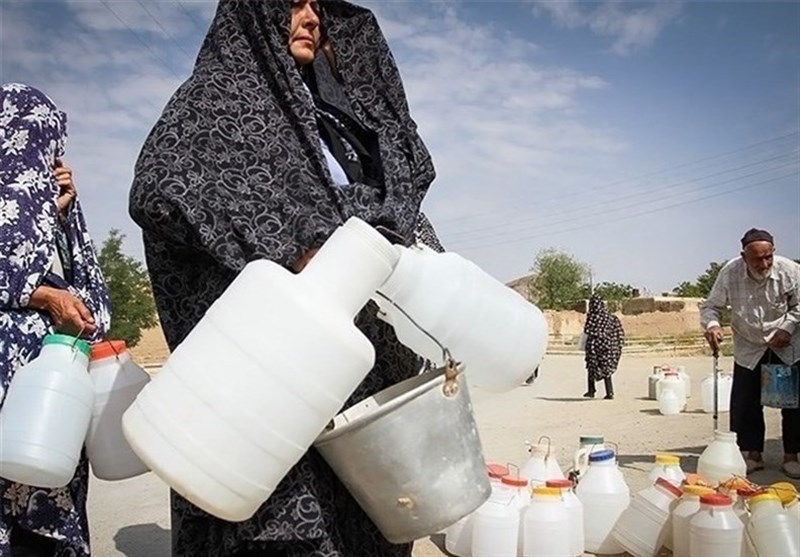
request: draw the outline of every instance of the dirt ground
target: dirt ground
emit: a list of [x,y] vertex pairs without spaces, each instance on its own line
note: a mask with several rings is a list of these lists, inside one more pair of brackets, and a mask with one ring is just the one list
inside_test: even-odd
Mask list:
[[[550,436],[560,466],[567,469],[581,434],[599,434],[618,449],[618,463],[632,492],[644,489],[656,452],[667,452],[681,456],[682,469],[695,472],[698,457],[713,437],[713,418],[701,410],[700,382],[712,369],[711,357],[638,357],[625,355],[614,378],[616,394],[615,400],[581,398],[586,386],[582,358],[578,356],[547,356],[541,365],[539,377],[532,386],[517,388],[506,394],[494,395],[476,390],[472,393],[473,406],[486,460],[523,465],[527,458],[525,440],[534,442],[542,435]],[[152,472],[139,477],[119,482],[103,482],[92,478],[89,501],[93,553],[100,557],[168,557],[170,532],[167,488]],[[657,402],[646,399],[649,375],[653,365],[684,365],[691,377],[692,392],[687,411],[675,416],[663,416],[657,411]],[[763,485],[785,479],[779,468],[781,455],[779,410],[767,409],[766,469],[751,476],[751,480]],[[444,555],[442,535],[437,534],[416,542],[413,557],[439,557]],[[719,416],[719,428],[728,430],[728,413]],[[722,369],[731,370],[731,358],[722,358]]]

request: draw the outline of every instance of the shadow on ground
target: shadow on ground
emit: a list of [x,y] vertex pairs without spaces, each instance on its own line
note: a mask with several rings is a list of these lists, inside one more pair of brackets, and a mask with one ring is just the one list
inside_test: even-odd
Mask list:
[[169,557],[171,550],[170,531],[161,527],[154,523],[141,524],[124,527],[118,530],[114,538],[116,549],[127,557]]

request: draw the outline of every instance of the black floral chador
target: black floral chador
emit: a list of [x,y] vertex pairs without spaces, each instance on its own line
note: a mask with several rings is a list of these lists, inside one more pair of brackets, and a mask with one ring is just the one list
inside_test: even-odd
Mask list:
[[[323,25],[334,49],[340,78],[321,70],[319,62],[300,71],[288,51],[290,0],[222,0],[201,50],[193,74],[175,93],[146,141],[138,160],[130,200],[130,213],[143,230],[147,260],[160,317],[169,346],[174,350],[249,260],[265,258],[289,267],[310,248],[317,247],[350,216],[357,216],[410,244],[428,222],[420,216],[420,204],[434,176],[432,161],[411,120],[400,76],[383,35],[372,12],[342,1],[321,1]],[[412,545],[393,545],[385,540],[313,448],[295,466],[251,519],[233,524],[208,515],[173,492],[172,497],[173,555],[190,557],[246,555],[301,557],[409,557]],[[397,341],[390,327],[375,318],[375,306],[368,306],[355,321],[376,347],[376,365],[349,400],[348,405],[419,372],[419,359]],[[362,173],[370,179],[335,186],[320,144],[322,126],[329,133],[343,132],[336,140],[357,139],[370,161]],[[323,112],[348,125],[349,134],[329,121],[319,121]],[[352,152],[348,145],[338,143],[341,152]]]

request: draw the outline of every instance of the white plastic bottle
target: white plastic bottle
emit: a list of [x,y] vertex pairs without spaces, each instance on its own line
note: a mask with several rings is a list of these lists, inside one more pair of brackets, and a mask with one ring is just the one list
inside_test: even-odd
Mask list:
[[588,468],[576,487],[576,495],[583,505],[584,515],[585,550],[591,553],[606,555],[621,554],[624,550],[612,535],[612,531],[617,521],[630,502],[630,491],[616,463],[615,454],[611,449],[590,453]]
[[52,333],[44,338],[39,355],[18,369],[13,376],[0,412],[0,477],[20,483],[45,488],[63,487],[71,480],[75,472],[91,418],[93,399],[92,383],[87,372],[90,352],[89,344],[74,337]]
[[250,518],[340,409],[374,364],[375,353],[371,342],[354,326],[354,317],[391,273],[399,253],[376,229],[353,217],[335,231],[301,273],[296,275],[272,261],[258,260],[248,264],[171,355],[160,372],[144,387],[123,417],[123,431],[133,450],[162,480],[195,505],[224,520],[241,521]]
[[524,513],[523,526],[523,541],[521,553],[522,557],[572,557],[572,549],[570,541],[570,524],[568,512],[559,488],[539,487],[533,488],[533,494],[529,505]]
[[676,372],[667,372],[657,385],[657,396],[660,412],[665,415],[672,415],[677,414],[683,411],[686,405],[686,400],[685,385]]
[[[732,374],[728,373],[716,372],[718,381],[717,408],[717,412],[728,412],[730,408],[730,396],[732,384]],[[712,413],[714,408],[713,404],[714,400],[713,392],[714,374],[708,374],[701,382],[701,400],[702,410],[706,413]]]
[[680,457],[668,454],[657,454],[655,457],[655,465],[648,474],[648,478],[652,484],[660,477],[665,479],[677,486],[680,487],[686,476],[680,465]]
[[630,504],[624,511],[617,522],[612,532],[614,537],[625,550],[635,557],[655,557],[664,545],[671,545],[672,531],[671,515],[681,495],[681,490],[664,478],[658,478],[654,484],[636,493],[633,497]]
[[746,529],[755,549],[755,555],[759,557],[800,557],[800,530],[783,507],[780,498],[772,492],[768,492],[755,495],[748,500],[751,513]]
[[604,443],[604,437],[600,435],[588,435],[581,435],[579,439],[579,447],[575,452],[573,456],[573,471],[579,476],[585,473],[588,466],[588,458],[591,453],[608,449]]
[[482,506],[475,511],[472,529],[472,544],[471,551],[472,557],[516,557],[518,552],[520,523],[520,509],[514,491],[501,485]]
[[704,449],[699,458],[697,468],[698,474],[715,484],[719,484],[733,476],[746,477],[746,464],[736,443],[736,433],[717,430],[714,434],[714,440]]
[[700,496],[714,493],[713,489],[708,487],[696,485],[688,485],[683,488],[683,494],[672,512],[673,546],[673,557],[690,557],[689,537],[690,529],[690,520],[700,509]]
[[690,519],[690,557],[735,557],[741,555],[743,536],[743,525],[733,511],[731,498],[721,494],[710,494],[700,496],[700,510]]
[[581,557],[584,553],[585,549],[584,532],[584,520],[583,505],[575,494],[572,480],[566,479],[554,479],[547,482],[545,487],[555,488],[559,489],[568,515],[568,526],[570,541],[570,550],[569,555],[573,557]]
[[489,275],[473,263],[454,253],[437,253],[422,247],[405,248],[398,246],[400,258],[396,268],[389,278],[379,289],[374,299],[393,326],[399,340],[419,354],[434,361],[442,361],[442,350],[433,340],[410,321],[406,314],[450,351],[465,366],[468,383],[493,392],[506,392],[518,387],[540,364],[547,346],[548,327],[542,311],[514,291]]
[[97,478],[110,481],[130,478],[147,472],[148,468],[131,449],[122,432],[122,415],[133,402],[140,391],[149,381],[149,375],[131,359],[125,342],[120,340],[100,342],[92,346],[89,374],[94,387],[94,406],[89,429],[85,442],[87,455],[92,471]]

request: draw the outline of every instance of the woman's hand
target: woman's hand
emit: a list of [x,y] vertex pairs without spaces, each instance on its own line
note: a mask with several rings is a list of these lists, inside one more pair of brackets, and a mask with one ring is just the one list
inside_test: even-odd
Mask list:
[[29,304],[31,308],[48,312],[52,319],[56,331],[74,336],[80,335],[86,337],[90,336],[97,330],[92,314],[83,302],[68,291],[48,286],[41,285],[32,293]]
[[54,172],[59,188],[59,193],[57,199],[58,211],[60,215],[64,214],[76,196],[76,191],[73,180],[73,174],[71,168],[64,166],[63,161],[58,157],[55,162]]

